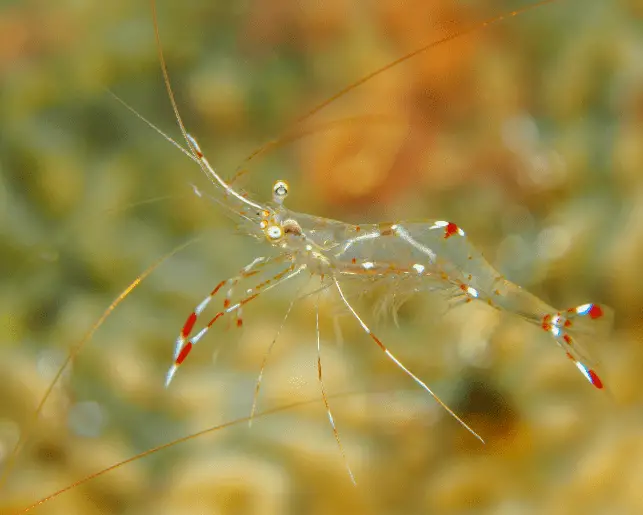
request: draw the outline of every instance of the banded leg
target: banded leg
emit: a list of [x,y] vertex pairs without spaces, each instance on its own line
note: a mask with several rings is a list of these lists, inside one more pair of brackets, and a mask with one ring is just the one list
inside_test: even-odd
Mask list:
[[[176,340],[173,358],[176,360],[182,348],[185,346],[186,340],[190,334],[196,322],[198,317],[205,309],[217,294],[226,284],[230,283],[235,286],[243,276],[249,276],[248,272],[258,263],[267,264],[271,260],[261,257],[254,260],[243,268],[238,275],[229,279],[219,282],[210,293],[194,310],[188,317],[179,335]],[[223,304],[225,308],[229,307],[230,302],[227,297]]]
[[380,340],[369,328],[353,308],[346,298],[342,289],[336,277],[333,279],[338,292],[344,304],[358,322],[364,331],[373,339],[388,358],[392,361],[405,373],[433,397],[436,402],[443,408],[469,432],[484,444],[484,440],[468,425],[447,405],[420,379],[414,374],[395,357]]
[[[257,274],[260,270],[269,260],[263,257],[259,257],[243,268],[239,275],[229,280],[230,287],[226,293],[226,296],[223,302],[224,309],[229,307],[231,304],[235,289],[239,282],[243,279]],[[240,308],[234,312],[235,321],[235,325],[240,328],[243,324],[242,313],[242,308]]]
[[588,303],[562,311],[544,315],[541,326],[545,331],[551,333],[555,341],[586,379],[594,386],[599,389],[605,389],[603,381],[595,370],[596,362],[590,358],[588,353],[583,347],[580,340],[584,339],[601,341],[606,338],[612,327],[613,317],[612,309],[600,304]]
[[317,349],[317,358],[318,380],[320,384],[323,401],[325,405],[328,417],[330,423],[338,446],[348,473],[353,484],[356,485],[356,481],[348,461],[330,408],[323,380],[321,356],[321,344],[319,320],[319,294],[317,294],[316,307],[316,327]]
[[251,294],[215,314],[205,326],[200,331],[190,338],[193,329],[197,319],[207,305],[216,294],[229,280],[225,280],[218,284],[210,295],[199,304],[195,310],[188,318],[177,341],[177,347],[175,353],[174,362],[170,367],[166,376],[166,388],[170,384],[177,370],[187,357],[193,347],[209,330],[217,320],[230,313],[234,313],[247,303],[257,298],[260,294],[269,290],[298,275],[305,268],[301,266],[297,268],[294,263],[270,278],[263,281],[250,290]]

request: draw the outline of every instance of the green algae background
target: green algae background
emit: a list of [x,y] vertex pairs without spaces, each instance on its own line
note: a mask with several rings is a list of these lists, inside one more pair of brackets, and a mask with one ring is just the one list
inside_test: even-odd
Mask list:
[[[430,218],[456,221],[500,271],[555,306],[564,308],[596,300],[616,310],[615,332],[608,338],[587,342],[610,392],[593,390],[542,330],[485,306],[467,305],[449,311],[448,303],[425,294],[412,299],[393,318],[377,316],[378,290],[355,303],[384,342],[488,441],[483,447],[385,358],[331,294],[320,299],[325,384],[330,394],[355,393],[329,399],[358,487],[352,487],[330,428],[317,383],[314,294],[296,302],[265,368],[259,410],[310,399],[314,402],[180,444],[119,468],[36,508],[33,513],[132,514],[362,514],[633,514],[643,512],[641,385],[643,318],[643,10],[636,0],[561,0],[444,45],[386,73],[320,112],[274,153],[243,163],[259,145],[295,127],[295,120],[331,94],[398,56],[471,24],[528,3],[512,1],[306,2],[251,0],[243,2],[158,2],[160,30],[179,109],[213,165],[227,178],[247,169],[236,181],[258,199],[267,200],[274,180],[290,180],[289,208],[353,222]],[[188,314],[216,284],[270,249],[238,232],[198,167],[111,96],[112,92],[180,143],[180,138],[160,74],[149,5],[145,2],[26,2],[0,4],[0,460],[9,480],[0,493],[0,513],[15,513],[48,494],[153,446],[249,414],[261,362],[302,282],[264,294],[244,308],[242,329],[226,320],[193,351],[169,390],[162,386],[175,339]],[[161,265],[114,311],[64,374],[36,423],[30,418],[58,367],[120,291],[160,257],[187,241],[193,242]],[[31,437],[9,470],[11,448],[27,432]]]

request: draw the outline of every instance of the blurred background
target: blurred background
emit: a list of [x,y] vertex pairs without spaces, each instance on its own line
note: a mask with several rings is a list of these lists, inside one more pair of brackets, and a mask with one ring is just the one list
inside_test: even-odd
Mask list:
[[[457,222],[498,270],[554,306],[566,308],[594,300],[615,307],[615,333],[589,344],[609,393],[593,390],[541,329],[476,303],[455,309],[426,295],[411,299],[397,313],[397,321],[375,317],[378,290],[356,304],[383,341],[484,437],[483,447],[383,356],[331,294],[320,298],[325,385],[331,397],[331,407],[358,485],[352,487],[322,405],[316,369],[315,296],[296,302],[268,361],[259,402],[260,410],[313,399],[311,403],[257,419],[251,429],[243,422],[130,463],[36,508],[35,513],[130,514],[628,514],[643,513],[643,415],[641,411],[643,314],[643,6],[636,0],[560,0],[433,49],[361,86],[299,126],[294,122],[329,95],[397,57],[492,16],[528,5],[518,0],[346,1],[304,2],[272,0],[158,2],[162,44],[182,116],[214,166],[227,178],[246,170],[236,181],[257,199],[268,200],[275,179],[291,181],[290,208],[355,223],[439,218]],[[216,194],[192,162],[109,95],[113,92],[172,137],[180,139],[159,70],[149,5],[145,2],[9,1],[0,2],[0,231],[0,461],[8,479],[0,495],[0,513],[16,513],[46,495],[153,446],[249,414],[260,364],[297,292],[298,283],[273,290],[245,306],[242,328],[223,320],[192,353],[168,390],[162,386],[176,336],[190,312],[217,283],[270,249],[241,234],[220,206],[192,190]],[[110,316],[63,375],[35,424],[31,416],[61,363],[115,297],[141,272],[177,245],[197,240],[162,264]],[[259,145],[281,134],[290,135],[277,150],[244,162]],[[31,437],[9,470],[11,448],[27,432]]]

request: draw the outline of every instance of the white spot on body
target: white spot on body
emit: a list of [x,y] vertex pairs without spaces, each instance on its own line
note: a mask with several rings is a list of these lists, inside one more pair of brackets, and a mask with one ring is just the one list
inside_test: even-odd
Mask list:
[[590,311],[593,305],[590,303],[586,304],[584,304],[577,307],[575,312],[579,315],[587,315]]
[[[439,229],[447,227],[450,223],[451,222],[443,221],[437,221],[429,228],[432,229]],[[457,233],[461,236],[465,236],[465,232],[459,227],[457,227]]]
[[468,288],[467,286],[467,292],[470,296],[474,298],[478,298],[479,296],[479,295],[478,291],[474,288],[469,286]]
[[422,274],[424,272],[425,268],[423,265],[417,263],[412,266],[412,267],[418,274]]
[[372,269],[375,266],[373,262],[368,261],[363,263],[362,262],[362,267],[366,270]]
[[562,318],[560,314],[560,312],[552,317],[550,332],[552,333],[555,338],[559,337],[561,333]]

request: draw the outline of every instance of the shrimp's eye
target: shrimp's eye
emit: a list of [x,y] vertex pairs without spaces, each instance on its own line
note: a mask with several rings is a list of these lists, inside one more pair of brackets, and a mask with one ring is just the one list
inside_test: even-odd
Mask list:
[[268,227],[266,231],[267,238],[271,241],[279,241],[283,236],[283,229],[278,225],[273,225],[269,227]]
[[281,180],[275,182],[273,186],[273,199],[276,203],[281,204],[287,196],[289,191],[289,187],[288,182]]

